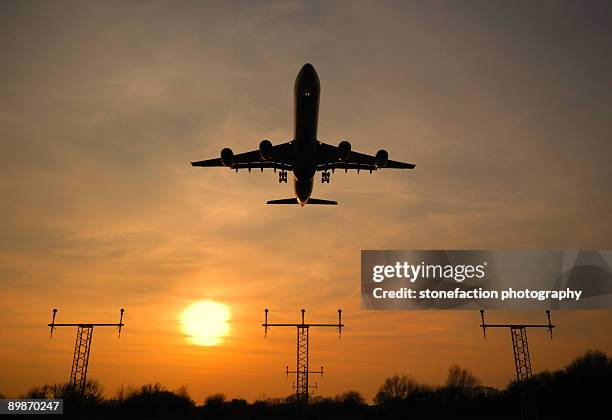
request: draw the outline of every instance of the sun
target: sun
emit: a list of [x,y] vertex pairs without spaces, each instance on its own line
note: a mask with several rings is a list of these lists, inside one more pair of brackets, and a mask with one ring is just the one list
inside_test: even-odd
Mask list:
[[205,300],[193,303],[182,312],[180,318],[183,332],[190,337],[190,341],[194,344],[202,346],[216,346],[223,342],[222,338],[228,335],[230,331],[229,321],[230,319],[230,310],[227,305],[217,302]]

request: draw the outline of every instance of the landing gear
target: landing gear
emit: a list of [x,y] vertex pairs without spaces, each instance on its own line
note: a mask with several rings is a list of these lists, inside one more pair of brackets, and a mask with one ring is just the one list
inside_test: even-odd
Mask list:
[[330,183],[331,175],[329,171],[323,171],[321,174],[321,182],[324,183]]
[[281,170],[279,173],[279,183],[287,183],[288,178],[287,171]]

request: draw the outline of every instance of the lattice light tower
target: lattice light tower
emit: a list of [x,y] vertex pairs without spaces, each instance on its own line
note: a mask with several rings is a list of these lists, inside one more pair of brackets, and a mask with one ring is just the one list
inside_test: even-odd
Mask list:
[[556,326],[551,324],[550,314],[550,310],[546,310],[548,324],[486,324],[484,318],[484,310],[480,310],[482,323],[481,326],[483,330],[483,336],[486,340],[486,328],[509,328],[511,335],[514,355],[517,381],[523,381],[529,379],[532,375],[532,371],[530,358],[527,339],[527,328],[548,328],[552,340],[554,327]]
[[57,309],[53,308],[52,322],[47,325],[51,328],[51,338],[55,327],[77,327],[77,332],[72,365],[69,386],[73,392],[79,395],[83,395],[85,389],[87,372],[90,352],[93,332],[94,327],[118,327],[118,336],[120,337],[122,327],[125,325],[123,321],[124,308],[120,309],[120,318],[119,323],[114,324],[110,323],[55,323],[55,318],[57,313]]
[[[484,310],[480,309],[482,324],[480,325],[483,329],[483,336],[486,340],[486,328],[509,328],[511,334],[515,364],[517,381],[521,383],[532,377],[532,371],[527,339],[527,328],[548,328],[552,340],[554,327],[556,326],[551,324],[550,314],[550,310],[546,310],[548,324],[486,324],[484,318]],[[533,398],[533,393],[528,389],[523,388],[520,392],[520,398],[522,418],[526,420],[536,417],[535,401]]]
[[309,331],[311,327],[337,327],[340,337],[343,326],[342,321],[342,310],[338,309],[338,324],[310,323],[305,323],[305,310],[301,308],[301,323],[268,323],[268,309],[265,309],[265,321],[262,325],[265,329],[265,335],[267,336],[268,327],[297,327],[297,350],[296,371],[289,371],[288,365],[286,369],[286,374],[296,374],[296,380],[295,385],[296,393],[296,399],[298,403],[307,404],[309,399],[309,390],[314,387],[309,386],[309,376],[312,374],[323,374],[323,366],[320,371],[313,371],[309,370]]

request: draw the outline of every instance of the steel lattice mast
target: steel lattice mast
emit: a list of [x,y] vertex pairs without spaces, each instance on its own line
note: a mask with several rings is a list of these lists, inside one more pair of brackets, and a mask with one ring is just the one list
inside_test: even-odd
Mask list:
[[[484,310],[480,309],[480,313],[482,322],[480,326],[483,330],[483,336],[486,340],[486,328],[509,328],[511,335],[516,373],[516,378],[519,383],[527,380],[532,377],[532,370],[530,357],[527,338],[527,328],[548,328],[551,340],[553,337],[553,329],[556,326],[551,323],[550,310],[546,310],[548,324],[486,324],[484,317]],[[522,415],[525,420],[532,417],[531,413],[534,409],[533,404],[528,402],[528,393],[524,389],[521,393],[521,403]]]
[[118,336],[120,337],[122,328],[125,324],[123,322],[124,308],[120,309],[120,318],[119,323],[114,324],[110,323],[55,323],[55,318],[57,313],[57,309],[53,308],[52,322],[47,325],[51,328],[51,337],[53,336],[53,332],[56,327],[77,327],[77,332],[69,385],[70,389],[76,394],[82,396],[85,389],[88,366],[92,340],[93,330],[94,326],[101,327],[118,327]]
[[323,366],[320,371],[313,371],[309,370],[309,332],[311,327],[334,327],[338,329],[340,337],[343,326],[342,321],[342,310],[338,309],[338,324],[305,323],[305,310],[301,308],[301,323],[268,323],[268,309],[265,309],[265,321],[262,325],[265,329],[265,335],[267,336],[268,327],[297,327],[297,339],[296,370],[291,372],[287,366],[286,370],[286,374],[296,374],[296,380],[295,385],[297,402],[308,404],[310,386],[308,377],[312,374],[323,374]]
[[512,342],[514,355],[517,381],[522,381],[528,379],[532,376],[532,372],[527,339],[527,328],[548,328],[552,340],[554,327],[556,326],[551,324],[550,313],[549,309],[546,312],[548,324],[486,324],[484,318],[484,310],[480,309],[480,313],[482,322],[480,326],[483,330],[483,337],[486,338],[486,328],[509,328],[511,333]]

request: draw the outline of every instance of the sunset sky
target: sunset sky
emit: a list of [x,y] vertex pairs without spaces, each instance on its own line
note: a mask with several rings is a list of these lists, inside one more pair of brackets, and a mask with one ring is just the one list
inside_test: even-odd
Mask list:
[[[426,2],[336,2],[82,1],[68,2],[2,1],[0,11],[0,393],[15,397],[36,385],[68,381],[76,329],[60,329],[49,339],[51,308],[59,308],[57,322],[115,322],[124,306],[126,326],[120,340],[112,328],[95,329],[88,377],[99,381],[109,397],[122,386],[159,382],[173,390],[185,384],[196,403],[215,392],[248,399],[290,395],[292,379],[285,378],[284,369],[295,365],[295,329],[274,328],[264,339],[263,309],[270,308],[270,322],[298,322],[301,307],[312,322],[334,322],[341,307],[346,327],[341,340],[333,329],[311,331],[311,365],[326,367],[317,394],[332,395],[354,388],[370,400],[387,375],[405,372],[428,384],[441,384],[451,363],[470,368],[487,386],[504,387],[515,376],[509,332],[494,331],[483,341],[478,311],[364,311],[360,304],[360,250],[365,249],[612,249],[612,9],[609,2],[516,1]],[[334,174],[330,184],[315,183],[314,197],[340,201],[338,206],[266,206],[266,200],[293,196],[291,184],[279,184],[275,173],[193,168],[188,162],[217,157],[224,146],[239,152],[256,149],[262,138],[278,143],[290,140],[293,132],[293,82],[305,62],[313,63],[321,80],[319,139],[334,144],[347,138],[355,149],[369,154],[386,147],[391,159],[417,163],[415,171]],[[528,332],[534,371],[560,368],[589,348],[612,352],[612,311],[553,312],[558,329],[552,342],[543,330]],[[200,299],[226,303],[231,310],[230,333],[219,346],[194,346],[180,329],[180,313]],[[545,321],[543,312],[490,312],[490,321]]]

